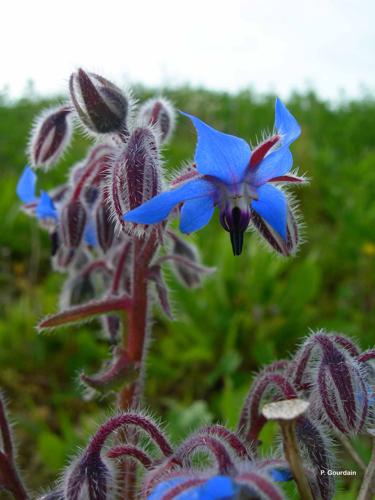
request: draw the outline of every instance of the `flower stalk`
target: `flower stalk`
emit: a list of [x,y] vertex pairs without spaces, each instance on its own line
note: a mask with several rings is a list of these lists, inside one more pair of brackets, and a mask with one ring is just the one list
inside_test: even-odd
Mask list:
[[269,403],[263,407],[262,414],[269,420],[277,420],[281,430],[285,457],[289,464],[295,480],[301,500],[313,500],[313,496],[305,472],[296,437],[296,419],[300,416],[307,410],[309,403],[299,399],[293,399],[284,401]]
[[373,429],[369,431],[372,436],[372,454],[368,466],[366,470],[360,490],[358,497],[358,500],[370,500],[374,498],[375,494],[375,430]]

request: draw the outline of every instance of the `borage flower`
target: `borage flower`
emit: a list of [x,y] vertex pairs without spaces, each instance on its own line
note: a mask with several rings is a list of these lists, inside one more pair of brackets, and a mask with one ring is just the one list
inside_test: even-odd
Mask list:
[[52,199],[45,191],[40,191],[40,197],[36,197],[36,185],[37,177],[34,171],[28,166],[26,166],[18,182],[16,190],[17,195],[24,204],[24,208],[25,210],[35,214],[38,219],[43,220],[51,219],[55,221],[57,220],[57,212]]
[[243,139],[217,131],[194,116],[182,113],[190,118],[197,130],[198,138],[195,156],[196,168],[187,176],[185,181],[173,189],[162,193],[124,215],[124,220],[135,223],[144,224],[158,223],[167,218],[174,207],[182,204],[180,226],[181,232],[188,233],[201,229],[209,222],[213,214],[215,207],[219,208],[221,225],[230,235],[234,255],[240,255],[242,251],[244,233],[251,222],[272,247],[282,254],[289,255],[295,251],[298,239],[296,222],[286,197],[281,189],[271,184],[278,183],[302,183],[304,179],[290,173],[293,161],[289,146],[300,134],[300,127],[295,119],[279,99],[275,99],[275,133],[251,151],[249,144]]

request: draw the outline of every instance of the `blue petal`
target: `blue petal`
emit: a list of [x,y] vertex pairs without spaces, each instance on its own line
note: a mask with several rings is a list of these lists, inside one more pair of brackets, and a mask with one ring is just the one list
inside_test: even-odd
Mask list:
[[148,496],[148,500],[160,500],[160,498],[172,488],[180,484],[185,481],[186,481],[186,478],[185,478],[177,477],[179,478],[174,478],[163,482],[158,484],[154,489],[150,495]]
[[261,162],[256,171],[254,179],[254,183],[257,187],[265,183],[272,178],[284,175],[289,172],[292,167],[293,163],[293,159],[292,155],[290,151],[287,147],[282,147],[282,148],[268,154]]
[[276,97],[275,108],[275,127],[277,131],[282,137],[282,142],[283,146],[290,145],[294,140],[298,138],[301,132],[301,129],[297,121],[281,101]]
[[36,200],[35,191],[36,181],[37,177],[33,170],[28,166],[26,166],[17,184],[16,193],[22,202],[27,203],[31,203]]
[[224,476],[215,476],[209,480],[197,489],[199,493],[196,499],[203,500],[220,500],[229,499],[233,498],[236,492],[235,486],[231,478]]
[[217,191],[215,187],[210,181],[199,179],[190,181],[179,187],[169,191],[160,194],[143,204],[125,214],[122,218],[126,221],[143,224],[150,224],[157,223],[166,218],[174,207],[181,202],[187,200],[211,196]]
[[287,213],[287,205],[286,198],[283,192],[276,188],[268,184],[266,184],[258,188],[259,201],[252,201],[252,207],[266,222],[272,226],[272,228],[280,234],[285,241],[286,239]]
[[286,468],[282,469],[280,468],[270,469],[270,474],[272,478],[275,482],[285,482],[289,481],[293,479],[293,476],[290,470]]
[[181,113],[191,119],[197,131],[198,139],[195,155],[195,161],[199,172],[204,175],[208,175],[216,177],[226,184],[234,184],[242,180],[246,169],[249,163],[251,152],[250,146],[243,139],[217,131],[199,119],[186,113]]
[[41,194],[40,199],[35,211],[36,215],[39,219],[51,218],[57,220],[57,212],[55,207],[53,201],[47,193],[41,190]]
[[84,234],[84,239],[87,244],[91,246],[96,246],[97,244],[97,239],[95,222],[90,218],[85,227]]
[[198,230],[205,226],[210,220],[213,214],[214,210],[214,202],[212,197],[206,197],[204,198],[198,198],[193,200],[189,200],[184,203],[181,211],[180,226],[180,230],[184,233],[190,233]]

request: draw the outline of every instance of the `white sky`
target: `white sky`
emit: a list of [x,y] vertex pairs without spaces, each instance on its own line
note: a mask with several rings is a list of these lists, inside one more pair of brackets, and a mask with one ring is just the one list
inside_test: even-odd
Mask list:
[[7,86],[11,96],[18,96],[24,91],[27,81],[33,79],[37,93],[51,93],[65,90],[70,73],[79,66],[100,73],[119,84],[139,82],[155,86],[189,83],[210,88],[233,91],[250,86],[261,92],[273,90],[285,98],[292,89],[305,89],[312,85],[323,97],[337,98],[341,90],[351,97],[359,96],[363,88],[375,92],[375,0],[149,0],[3,0],[0,30],[0,90]]

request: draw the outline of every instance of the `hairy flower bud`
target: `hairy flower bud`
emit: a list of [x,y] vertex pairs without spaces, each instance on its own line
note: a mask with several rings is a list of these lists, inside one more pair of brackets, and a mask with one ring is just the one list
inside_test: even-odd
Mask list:
[[98,242],[100,246],[105,253],[111,248],[115,235],[115,226],[111,212],[111,208],[108,200],[108,196],[106,190],[103,190],[100,200],[96,208],[96,212],[95,217],[96,221],[97,235]]
[[301,416],[296,421],[296,435],[299,447],[302,453],[304,459],[309,464],[312,471],[312,477],[310,481],[312,488],[318,490],[321,498],[326,499],[332,498],[334,493],[335,487],[334,478],[326,473],[333,468],[332,449],[332,444],[322,424],[305,416]]
[[61,228],[63,244],[68,248],[78,248],[82,240],[83,235],[87,218],[86,210],[83,204],[79,199],[66,204],[61,213]]
[[147,123],[150,125],[155,125],[160,135],[160,143],[166,143],[171,138],[175,125],[175,111],[171,103],[164,98],[158,98],[154,99],[151,99],[145,102],[140,109],[139,114],[139,119],[141,123]]
[[155,196],[161,191],[162,177],[157,140],[153,130],[149,127],[140,127],[133,130],[129,138],[127,143],[114,161],[111,171],[108,188],[109,198],[115,220],[119,221],[130,229],[134,226],[132,223],[125,223],[122,216],[129,211]]
[[36,120],[32,131],[28,149],[30,160],[33,167],[43,167],[47,168],[57,163],[66,149],[70,142],[72,134],[72,110],[67,106],[45,110],[41,114]]
[[357,362],[343,351],[341,351],[332,343],[328,342],[326,338],[322,336],[318,341],[322,342],[323,354],[322,360],[318,368],[317,379],[318,391],[324,412],[326,416],[334,427],[343,433],[348,434],[357,434],[363,428],[368,412],[368,395],[366,385],[363,379],[360,368]]
[[109,81],[102,77],[93,73],[87,73],[80,68],[77,73],[72,74],[70,80],[70,91],[73,104],[82,122],[90,131],[101,134],[109,133],[122,132],[126,133],[127,129],[127,121],[130,106],[129,99],[119,88]]
[[84,500],[89,498],[91,500],[106,500],[110,498],[110,494],[114,487],[114,478],[109,468],[103,461],[100,455],[100,451],[91,451],[89,447],[84,453],[68,470],[64,482],[64,497],[67,500]]

